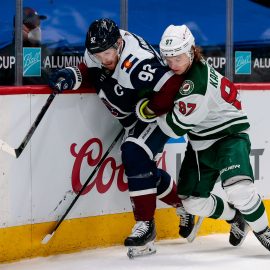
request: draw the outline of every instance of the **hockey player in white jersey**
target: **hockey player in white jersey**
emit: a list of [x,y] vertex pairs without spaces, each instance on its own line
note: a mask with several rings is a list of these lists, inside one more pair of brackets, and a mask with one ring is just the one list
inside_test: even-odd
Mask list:
[[[168,136],[177,137],[187,134],[189,141],[179,175],[178,188],[178,193],[186,210],[193,214],[218,219],[225,219],[231,226],[229,242],[234,246],[240,246],[246,236],[250,227],[264,247],[270,250],[270,230],[268,226],[268,221],[264,205],[255,187],[253,173],[249,158],[250,148],[251,147],[248,133],[249,125],[248,118],[242,110],[238,92],[234,84],[206,63],[202,57],[200,48],[195,46],[194,37],[186,25],[176,26],[170,25],[165,31],[160,42],[160,52],[173,72],[179,75],[185,74],[185,80],[179,87],[179,91],[175,97],[173,110],[157,118],[158,125]],[[138,103],[138,113],[142,120],[154,117],[154,110],[147,106],[148,100]],[[227,196],[228,202],[211,192],[218,177],[220,177],[222,186]]]
[[[168,92],[173,97],[178,90],[176,86],[183,80],[182,76],[177,76],[166,66],[162,62],[155,50],[143,39],[129,32],[119,29],[111,19],[101,19],[93,22],[90,26],[86,36],[85,64],[82,64],[78,67],[70,67],[60,70],[52,75],[49,83],[53,88],[56,83],[61,83],[61,89],[76,89],[83,85],[93,85],[99,97],[110,111],[120,122],[126,130],[126,137],[121,147],[122,153],[122,159],[128,180],[129,193],[136,222],[131,234],[125,241],[125,246],[129,247],[129,256],[131,257],[147,253],[155,253],[153,242],[156,236],[154,217],[157,198],[166,203],[176,208],[181,218],[180,235],[186,238],[190,235],[194,222],[194,216],[189,214],[184,210],[180,200],[177,195],[176,185],[171,177],[164,170],[158,169],[154,160],[157,153],[161,151],[169,137],[163,133],[156,123],[145,123],[137,119],[135,112],[136,103],[143,97],[151,97],[154,92]],[[155,105],[153,101],[153,105],[158,113],[164,113],[162,105]],[[167,102],[173,104],[173,98]]]

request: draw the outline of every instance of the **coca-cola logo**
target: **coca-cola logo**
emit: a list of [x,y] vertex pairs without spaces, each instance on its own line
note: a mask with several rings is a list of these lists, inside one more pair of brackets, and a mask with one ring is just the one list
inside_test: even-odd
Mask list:
[[[80,149],[76,151],[77,145],[78,144],[74,143],[70,146],[70,152],[75,158],[74,164],[72,170],[72,174],[71,179],[73,191],[78,194],[87,179],[81,179],[81,174],[83,162],[87,160],[87,164],[93,169],[89,172],[89,176],[104,155],[103,150],[103,146],[101,140],[97,138],[91,138],[85,143],[83,145]],[[124,173],[124,168],[123,164],[118,164],[113,156],[108,156],[103,162],[95,176],[90,181],[82,193],[83,196],[88,193],[95,187],[100,194],[104,193],[108,191],[111,187],[115,180],[117,187],[120,192],[124,192],[128,190],[128,187],[126,177]],[[165,158],[166,152],[164,151],[156,164],[161,166],[162,169],[166,170],[166,165]],[[108,181],[108,175],[106,178],[106,184],[104,175],[107,168],[111,173]]]

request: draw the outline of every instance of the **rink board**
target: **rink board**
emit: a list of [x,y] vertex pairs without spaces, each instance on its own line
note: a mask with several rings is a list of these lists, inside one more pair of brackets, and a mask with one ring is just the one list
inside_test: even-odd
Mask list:
[[[115,147],[87,188],[53,238],[46,246],[40,244],[41,239],[49,232],[68,207],[87,178],[120,130],[119,124],[111,116],[104,107],[95,94],[84,91],[59,95],[55,99],[20,158],[16,159],[3,152],[0,153],[0,217],[0,261],[6,261],[28,257],[43,256],[57,253],[75,251],[83,248],[121,244],[125,236],[129,234],[134,223],[127,191],[127,185],[121,162],[119,149],[120,141]],[[241,94],[245,109],[249,117],[252,127],[250,134],[252,145],[251,161],[254,171],[257,187],[267,205],[267,210],[269,214],[270,184],[270,175],[267,164],[270,159],[269,148],[270,128],[264,124],[268,122],[267,116],[269,112],[270,85],[253,85],[240,86],[244,89]],[[50,92],[46,87],[25,87],[14,90],[5,88],[0,89],[1,116],[0,121],[0,139],[15,147],[19,145],[45,102]],[[170,142],[166,146],[158,166],[168,171],[176,179],[185,150],[185,139]],[[159,203],[156,217],[159,238],[173,238],[178,237],[178,220],[173,209],[166,208],[164,204]],[[228,225],[223,221],[214,221],[206,220],[199,234],[228,231]],[[215,190],[219,195],[224,196],[218,181]]]

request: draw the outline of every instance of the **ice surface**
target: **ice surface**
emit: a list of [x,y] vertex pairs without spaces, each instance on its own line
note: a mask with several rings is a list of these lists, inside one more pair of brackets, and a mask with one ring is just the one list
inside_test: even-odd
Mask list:
[[120,246],[107,248],[86,250],[78,253],[66,254],[28,260],[23,260],[18,262],[7,264],[0,264],[0,269],[9,270],[121,270],[119,269],[132,270],[136,269],[145,270],[168,270],[175,269],[186,270],[190,269],[195,270],[199,270],[203,269],[208,270],[212,269],[219,270],[227,270],[231,269],[236,270],[266,270],[270,269],[270,252],[263,247],[251,232],[250,232],[241,247],[232,247],[228,242],[228,235],[220,234],[197,237],[193,243],[187,243],[186,239],[167,240],[157,241],[157,253],[154,255],[147,256],[130,260],[126,255],[126,247]]

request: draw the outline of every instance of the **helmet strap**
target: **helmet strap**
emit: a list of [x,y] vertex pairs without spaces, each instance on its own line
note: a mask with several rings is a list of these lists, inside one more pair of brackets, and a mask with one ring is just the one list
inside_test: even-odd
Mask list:
[[193,62],[194,58],[194,50],[192,47],[191,50],[187,52],[186,53],[190,61],[190,64],[189,65],[184,73],[187,73],[191,66]]
[[113,49],[114,47],[117,51],[118,60],[119,59],[120,59],[123,49],[123,41],[122,39],[119,44],[117,42],[113,45]]

